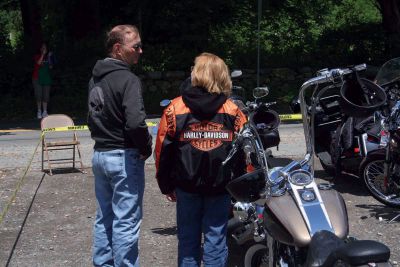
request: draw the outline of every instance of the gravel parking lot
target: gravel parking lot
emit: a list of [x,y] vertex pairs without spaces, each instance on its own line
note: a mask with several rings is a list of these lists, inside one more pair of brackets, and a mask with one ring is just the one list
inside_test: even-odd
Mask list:
[[[38,151],[34,158],[32,167],[27,174],[15,199],[11,204],[8,212],[0,226],[0,266],[60,266],[91,266],[91,254],[92,226],[94,218],[95,206],[93,187],[93,177],[90,168],[86,168],[87,174],[67,171],[60,172],[52,176],[43,175],[40,170]],[[176,266],[177,248],[175,213],[175,204],[168,202],[160,193],[154,177],[155,168],[151,159],[146,163],[146,186],[144,204],[144,218],[142,224],[140,245],[141,265],[147,267]],[[391,260],[396,264],[400,259],[400,246],[399,239],[400,233],[400,219],[390,224],[386,223],[400,212],[384,206],[369,196],[362,186],[361,182],[354,177],[342,176],[335,180],[335,189],[339,191],[345,199],[349,215],[350,235],[360,239],[369,239],[381,241],[390,247],[392,253]],[[4,156],[10,153],[5,160],[10,162],[0,167],[0,212],[2,212],[12,196],[19,179],[23,176],[29,156],[20,154],[18,149],[4,145],[0,141],[0,153]],[[273,154],[280,158],[301,157],[304,147],[302,127],[297,126],[285,126],[281,128],[282,141],[279,150],[274,150]],[[229,267],[241,267],[242,248],[231,245]],[[91,141],[89,137],[81,139],[85,157],[84,162],[89,167],[91,155]],[[317,166],[316,176],[324,180],[330,178]],[[26,144],[21,150],[25,151],[30,145]],[[18,160],[22,163],[12,165]],[[30,144],[33,148],[36,144]]]

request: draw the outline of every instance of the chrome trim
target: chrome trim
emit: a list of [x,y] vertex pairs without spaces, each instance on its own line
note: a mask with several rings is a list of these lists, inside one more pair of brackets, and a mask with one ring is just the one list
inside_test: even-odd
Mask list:
[[340,95],[331,95],[329,96],[321,97],[320,100],[323,100],[335,97],[338,98],[340,98]]
[[318,126],[322,126],[334,123],[341,122],[341,120],[337,120],[333,121],[324,123],[318,124]]
[[310,202],[315,200],[316,198],[315,193],[312,191],[308,190],[304,190],[301,194],[301,197],[303,201]]
[[364,156],[367,156],[368,151],[366,145],[368,136],[367,133],[363,133],[361,137],[362,137],[362,144],[360,144],[361,143],[359,139],[359,145],[359,146],[362,145]]
[[333,189],[333,185],[330,183],[319,183],[318,185],[318,189],[321,190],[329,190]]
[[[292,188],[293,196],[296,202],[305,221],[310,234],[312,236],[317,232],[321,230],[326,230],[330,231],[334,233],[334,231],[324,203],[319,192],[317,184],[313,180],[313,182],[306,186],[298,186],[294,184],[290,183],[290,185]],[[300,193],[304,190],[309,190],[313,192],[316,196],[315,200],[311,201],[305,201],[301,198]]]

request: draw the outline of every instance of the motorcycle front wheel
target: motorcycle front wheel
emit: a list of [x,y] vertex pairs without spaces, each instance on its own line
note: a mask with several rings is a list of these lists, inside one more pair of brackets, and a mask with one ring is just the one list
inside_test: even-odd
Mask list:
[[268,247],[262,243],[258,243],[252,242],[252,243],[248,245],[245,253],[244,260],[244,267],[268,267],[269,262],[267,261],[269,260],[268,255]]
[[385,155],[374,155],[369,157],[361,164],[360,171],[364,184],[367,189],[375,199],[384,204],[391,207],[398,208],[400,207],[400,192],[396,185],[387,178],[384,174],[384,169]]

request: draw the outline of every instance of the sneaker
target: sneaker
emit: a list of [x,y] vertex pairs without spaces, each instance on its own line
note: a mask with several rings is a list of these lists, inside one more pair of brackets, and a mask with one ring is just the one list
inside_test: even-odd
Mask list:
[[42,118],[42,114],[41,111],[38,111],[37,114],[37,119],[41,119]]
[[41,115],[43,119],[44,118],[48,116],[48,114],[46,110],[44,111],[43,112]]

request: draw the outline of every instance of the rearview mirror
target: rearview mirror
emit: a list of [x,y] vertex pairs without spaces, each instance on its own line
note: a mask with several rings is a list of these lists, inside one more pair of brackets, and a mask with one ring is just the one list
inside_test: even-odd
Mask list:
[[291,101],[289,105],[289,106],[293,113],[299,113],[301,110],[300,105],[300,101],[298,97],[299,96],[295,96]]
[[269,91],[268,87],[258,87],[254,89],[253,90],[253,97],[256,99],[264,97],[268,95]]

